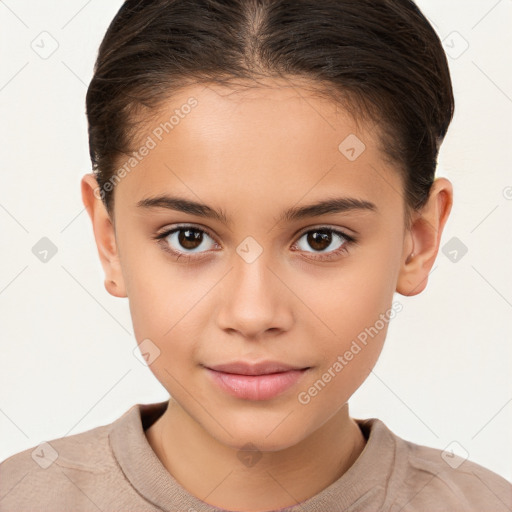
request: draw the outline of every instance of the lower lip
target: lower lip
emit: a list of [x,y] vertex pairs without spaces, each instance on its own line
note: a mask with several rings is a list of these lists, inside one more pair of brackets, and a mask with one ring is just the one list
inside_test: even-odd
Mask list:
[[279,395],[297,383],[307,371],[309,369],[297,370],[292,370],[284,372],[264,375],[253,376],[225,373],[216,371],[206,368],[213,379],[224,391],[231,395],[241,399],[261,401],[271,399]]

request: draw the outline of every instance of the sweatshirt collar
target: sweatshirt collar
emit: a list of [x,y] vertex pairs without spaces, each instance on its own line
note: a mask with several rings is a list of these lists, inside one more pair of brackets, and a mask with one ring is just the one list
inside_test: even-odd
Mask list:
[[[149,502],[163,510],[173,511],[180,510],[194,510],[198,512],[231,512],[213,506],[193,496],[176,481],[159,460],[146,438],[144,431],[166,411],[169,400],[160,403],[134,405],[112,424],[109,439],[113,453],[130,484]],[[365,510],[384,503],[386,495],[386,489],[392,476],[397,451],[396,442],[397,437],[378,418],[354,419],[367,439],[365,447],[352,466],[337,480],[317,494],[293,506],[276,510],[280,512],[341,512],[352,506],[351,511]]]

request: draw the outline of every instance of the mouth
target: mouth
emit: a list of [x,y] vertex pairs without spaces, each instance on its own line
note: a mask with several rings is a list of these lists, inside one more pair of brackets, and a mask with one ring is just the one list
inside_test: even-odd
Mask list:
[[312,367],[296,367],[276,362],[253,365],[239,362],[225,365],[218,365],[205,368],[211,379],[219,389],[234,397],[246,400],[260,401],[269,400],[278,396],[298,384]]
[[224,373],[251,376],[257,376],[288,372],[288,371],[303,370],[308,369],[311,367],[294,366],[276,361],[269,361],[257,363],[253,363],[241,361],[230,363],[211,366],[205,366],[210,370]]

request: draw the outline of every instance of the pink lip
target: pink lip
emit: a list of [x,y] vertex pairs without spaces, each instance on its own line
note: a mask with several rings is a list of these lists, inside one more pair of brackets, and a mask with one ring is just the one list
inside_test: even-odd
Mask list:
[[229,394],[238,398],[258,401],[271,399],[282,393],[297,383],[309,368],[288,370],[276,373],[254,374],[248,375],[223,372],[206,368],[212,379],[219,387]]

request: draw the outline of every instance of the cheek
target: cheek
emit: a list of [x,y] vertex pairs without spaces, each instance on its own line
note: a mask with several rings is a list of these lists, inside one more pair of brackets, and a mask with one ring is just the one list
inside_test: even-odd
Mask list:
[[[197,301],[177,290],[170,290],[161,282],[146,281],[139,294],[133,294],[129,300],[133,328],[135,337],[140,346],[140,353],[149,352],[152,358],[148,365],[151,371],[157,379],[167,390],[173,396],[179,392],[180,387],[179,383],[185,383],[190,376],[189,372],[194,369],[197,349],[197,343],[200,338],[198,334],[202,327],[194,313],[194,305]],[[163,287],[166,291],[162,292]]]
[[302,388],[296,398],[301,405],[311,405],[311,411],[327,417],[335,406],[343,406],[366,379],[377,362],[383,347],[390,321],[396,314],[391,304],[391,299],[384,307],[382,297],[378,294],[374,297],[365,296],[366,300],[362,302],[354,301],[344,310],[338,310],[337,323],[332,323],[337,336],[328,336],[319,341],[317,350],[323,354],[314,372],[307,383]]
[[315,292],[307,302],[322,322],[314,324],[323,328],[316,335],[310,334],[315,341],[319,357],[316,379],[320,379],[319,389],[325,384],[324,396],[332,396],[332,400],[347,399],[355,391],[368,375],[378,359],[382,349],[390,321],[396,314],[392,306],[398,268],[400,246],[391,242],[388,236],[359,252],[360,257],[354,258],[345,266],[329,274],[327,279],[315,279]]
[[305,290],[313,290],[304,299],[319,321],[315,322],[309,320],[310,324],[315,324],[317,328],[316,340],[321,333],[321,338],[325,340],[322,344],[326,354],[342,351],[351,340],[357,338],[360,333],[374,325],[390,309],[396,285],[396,265],[380,251],[380,257],[373,261],[369,258],[361,259],[324,275],[322,278],[315,277],[312,281],[302,283],[298,288]]
[[167,260],[166,255],[160,255],[154,250],[137,249],[131,252],[123,264],[123,274],[128,284],[129,294],[129,306],[135,338],[138,344],[148,339],[145,343],[159,355],[149,367],[161,382],[173,381],[171,375],[183,374],[194,365],[199,342],[209,317],[207,313],[209,305],[207,294],[216,281],[200,280],[195,277],[193,268],[188,271],[176,269],[172,262]]
[[164,335],[177,321],[184,313],[184,300],[188,301],[191,286],[181,282],[180,275],[173,271],[173,263],[158,245],[156,241],[149,240],[149,234],[147,238],[133,236],[125,240],[121,240],[122,245],[121,258],[122,273],[126,284],[132,320],[137,340],[141,338],[150,338],[161,339]]

